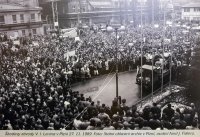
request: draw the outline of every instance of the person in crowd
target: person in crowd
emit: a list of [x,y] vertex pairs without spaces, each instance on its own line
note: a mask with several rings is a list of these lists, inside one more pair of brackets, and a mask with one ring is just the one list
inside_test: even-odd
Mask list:
[[115,128],[111,125],[111,121],[110,120],[106,120],[105,123],[105,128],[104,126],[103,130],[115,130]]
[[171,104],[166,105],[168,106],[163,110],[163,113],[165,113],[169,121],[170,120],[171,120],[174,115],[174,111],[171,106]]
[[[96,34],[92,31],[82,32],[80,41],[68,38],[63,38],[58,35],[35,36],[20,38],[20,44],[15,44],[17,40],[11,40],[5,33],[0,34],[0,114],[0,129],[11,130],[39,130],[80,129],[85,130],[102,129],[106,130],[119,129],[139,129],[150,127],[149,122],[156,126],[153,129],[161,125],[169,130],[172,126],[185,129],[188,126],[193,125],[196,111],[194,104],[191,104],[191,109],[186,113],[177,117],[170,104],[164,110],[161,118],[161,110],[155,102],[152,106],[145,107],[142,112],[138,112],[137,107],[133,106],[129,108],[126,103],[126,99],[122,99],[121,105],[118,99],[114,99],[112,106],[108,107],[104,102],[95,104],[90,97],[86,98],[83,94],[71,90],[71,84],[83,81],[88,78],[96,76],[110,73],[115,71],[115,35],[106,33],[99,30]],[[140,65],[141,52],[140,51],[140,35],[138,32],[142,29],[136,27],[126,31],[125,34],[119,32],[119,43],[123,48],[119,53],[118,63],[120,71],[128,71],[135,68]],[[186,37],[180,28],[175,30],[167,27],[167,32],[174,32],[177,37],[177,44],[173,48],[173,62],[179,70],[184,62],[188,62],[188,58],[183,53],[187,51],[190,47],[183,42]],[[156,54],[162,55],[162,47],[158,45],[161,38],[161,32],[152,27],[145,26],[144,36],[147,40],[144,43],[144,62],[151,63],[150,55],[149,51],[154,50],[152,46],[148,46],[151,39],[149,34],[154,34],[152,39],[155,43]],[[195,38],[191,37],[191,47],[195,46],[194,39]],[[81,113],[82,114],[78,119],[74,118]],[[165,50],[169,51],[167,44]],[[131,44],[134,40],[135,42],[132,47]],[[176,113],[180,113],[177,109]],[[185,122],[190,124],[185,125]],[[188,113],[188,119],[186,116]]]
[[157,105],[157,103],[153,103],[153,107],[151,109],[152,114],[157,116],[155,117],[158,119],[159,119],[161,115],[161,110]]
[[94,119],[91,119],[90,121],[90,125],[88,126],[86,130],[95,130],[95,128],[96,124]]

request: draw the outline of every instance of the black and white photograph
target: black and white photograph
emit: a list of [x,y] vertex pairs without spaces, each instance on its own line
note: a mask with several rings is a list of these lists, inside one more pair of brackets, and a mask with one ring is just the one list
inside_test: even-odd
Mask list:
[[62,131],[67,130],[162,130],[182,130],[191,131],[200,129],[200,0],[0,0],[0,130],[58,130]]

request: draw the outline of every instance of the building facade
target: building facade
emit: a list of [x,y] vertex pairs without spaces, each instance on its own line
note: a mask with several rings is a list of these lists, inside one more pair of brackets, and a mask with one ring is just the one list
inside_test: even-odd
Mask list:
[[44,34],[43,25],[41,18],[41,12],[42,8],[38,7],[38,1],[36,0],[28,0],[24,1],[20,0],[19,4],[16,0],[13,3],[12,0],[7,0],[9,1],[1,1],[0,6],[0,32],[7,33],[8,36],[16,37],[20,37],[34,35],[42,35]]
[[191,21],[200,22],[200,3],[189,3],[191,4],[187,4],[183,6],[182,5],[181,19],[185,21]]
[[[62,28],[74,27],[83,26],[90,26],[94,24],[97,25],[101,24],[102,25],[109,25],[113,23],[116,23],[124,25],[126,24],[130,24],[135,23],[133,24],[137,25],[141,23],[141,16],[142,18],[143,24],[147,24],[161,20],[162,13],[160,11],[160,0],[53,0],[56,4],[57,8],[54,7],[55,10],[54,13],[58,13],[58,17],[59,27]],[[40,0],[40,4],[43,8],[43,19],[48,21],[48,23],[53,24],[52,5],[52,0],[44,0]]]
[[[132,0],[60,0],[56,2],[53,3],[57,3],[57,8],[58,10],[54,13],[58,12],[59,26],[61,28],[76,27],[81,25],[82,26],[86,25],[89,26],[94,24],[99,25],[97,24],[102,24],[107,25],[117,20],[122,24],[129,22],[133,20],[131,8],[130,7]],[[52,13],[52,8],[48,8],[48,7],[52,7],[51,4],[53,2],[46,0],[40,0],[40,4],[43,8],[44,13],[43,17],[44,19],[48,17],[48,22],[52,22],[53,18]]]
[[123,0],[61,0],[58,5],[59,7],[58,11],[59,13],[59,21],[61,25],[61,26],[68,27],[75,27],[80,25],[85,25],[90,26],[94,24],[98,25],[99,24],[104,25],[108,25],[118,20],[120,24],[124,24],[126,19],[126,23],[129,17],[131,13],[132,14],[128,7],[124,8],[129,4],[123,4],[131,0],[121,1]]

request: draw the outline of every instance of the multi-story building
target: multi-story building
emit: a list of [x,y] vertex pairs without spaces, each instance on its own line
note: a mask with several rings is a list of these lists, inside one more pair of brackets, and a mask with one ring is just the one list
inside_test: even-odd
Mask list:
[[0,32],[8,33],[6,34],[9,36],[20,37],[24,36],[37,35],[43,35],[44,32],[41,17],[41,12],[42,8],[40,8],[38,4],[38,0],[2,0],[0,4]]
[[130,1],[128,0],[124,1],[120,0],[73,0],[63,1],[65,0],[61,1],[59,6],[61,6],[60,11],[57,11],[61,14],[58,16],[60,16],[59,20],[62,25],[60,26],[66,25],[70,27],[74,27],[80,25],[78,24],[86,25],[99,24],[103,24],[107,25],[114,21],[118,21],[117,20],[122,24],[125,23],[125,19],[127,20],[128,17],[131,12],[124,6],[128,5],[123,3]]
[[135,25],[142,24],[140,23],[145,24],[149,24],[154,22],[154,23],[159,21],[160,11],[160,7],[159,7],[160,5],[159,0],[134,0],[133,6],[134,20]]
[[155,21],[155,22],[159,20],[160,13],[159,8],[159,0],[41,0],[40,3],[43,8],[43,19],[48,21],[52,25],[53,19],[52,1],[57,1],[53,3],[58,6],[53,9],[58,9],[53,12],[58,13],[58,17],[59,27],[62,28],[82,26],[87,25],[89,26],[95,24],[101,24],[108,25],[114,23],[125,24],[134,23],[136,25],[140,24],[141,20],[141,13],[142,15],[142,21],[147,24],[152,22]]
[[193,21],[200,22],[200,3],[189,3],[191,4],[187,4],[183,6],[182,5],[181,19],[187,21]]
[[[112,22],[117,20],[122,24],[129,22],[133,20],[132,15],[131,4],[132,0],[61,0],[57,2],[54,3],[57,3],[59,26],[61,28],[72,27],[76,27],[80,25],[87,25],[89,26],[95,24],[109,24]],[[44,19],[48,16],[48,22],[52,22],[53,19],[52,14],[52,9],[50,8],[43,8],[45,14],[43,15]],[[44,7],[51,7],[51,2],[48,3],[48,1],[49,0],[41,0],[41,6]],[[43,3],[47,2],[46,4]]]

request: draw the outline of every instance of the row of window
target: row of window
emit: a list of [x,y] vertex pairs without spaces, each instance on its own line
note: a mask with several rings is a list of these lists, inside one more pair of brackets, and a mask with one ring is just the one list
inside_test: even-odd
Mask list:
[[[184,12],[190,12],[191,8],[184,8]],[[194,8],[194,12],[200,12],[200,8]]]
[[[35,35],[37,35],[37,29],[35,28],[36,29],[26,30],[21,30],[21,35],[19,35],[19,31],[14,31],[16,32],[12,31],[12,33],[17,34],[18,37],[21,36],[23,37],[29,35],[27,34],[31,35],[30,34],[34,36]],[[9,33],[7,32],[3,32],[7,34]]]
[[194,17],[193,20],[198,21],[200,20],[200,17]]
[[[37,29],[32,29],[32,35],[37,35]],[[22,36],[26,36],[26,30],[22,30]]]
[[[200,17],[193,17],[192,21],[193,20],[196,21],[200,21]],[[184,21],[185,20],[189,21],[190,19],[190,17],[184,17]]]
[[[80,11],[80,9],[76,9],[76,6],[74,6],[73,5],[72,10],[73,13],[78,12]],[[82,6],[81,9],[81,12],[86,12],[86,7]]]
[[[17,22],[17,15],[15,14],[16,15],[12,15],[12,22],[15,23],[24,23],[24,14],[20,14],[19,17],[20,15],[20,22]],[[5,19],[4,15],[0,15],[0,24],[5,24]],[[31,21],[34,22],[35,20],[35,14],[31,14],[30,17]]]

